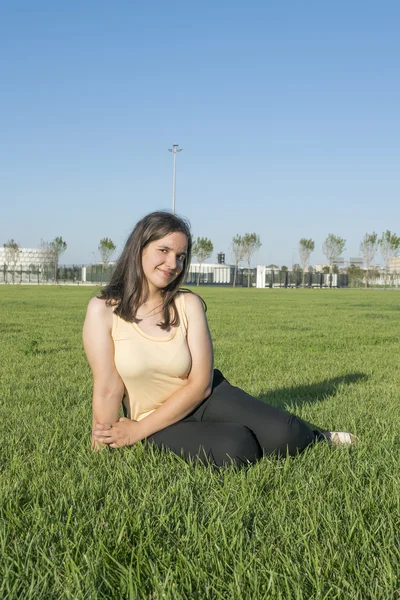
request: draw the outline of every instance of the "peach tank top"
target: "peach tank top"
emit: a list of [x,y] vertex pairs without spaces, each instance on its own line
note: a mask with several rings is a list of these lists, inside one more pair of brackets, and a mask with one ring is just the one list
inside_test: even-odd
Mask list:
[[164,337],[157,337],[149,335],[140,329],[139,325],[135,323],[128,323],[113,313],[112,336],[115,348],[115,364],[125,386],[125,393],[124,404],[127,410],[128,417],[134,420],[140,420],[150,414],[178,389],[186,385],[191,366],[191,357],[187,341],[187,319],[185,309],[185,294],[181,293],[174,299],[180,319],[180,325],[171,329],[170,334]]

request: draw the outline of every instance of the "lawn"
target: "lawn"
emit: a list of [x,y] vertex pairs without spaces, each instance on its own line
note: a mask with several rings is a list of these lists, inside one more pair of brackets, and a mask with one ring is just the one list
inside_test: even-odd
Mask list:
[[268,402],[292,411],[319,427],[354,431],[362,440],[358,447],[333,449],[320,443],[293,459],[265,458],[244,470],[233,467],[218,470],[201,464],[187,464],[179,457],[140,445],[96,454],[90,450],[91,378],[81,343],[81,330],[86,307],[95,287],[0,286],[1,370],[0,397],[0,597],[31,599],[226,599],[233,600],[286,599],[400,599],[400,431],[399,388],[400,292],[379,290],[275,290],[198,288],[208,305],[208,317],[215,344],[215,363],[231,383]]

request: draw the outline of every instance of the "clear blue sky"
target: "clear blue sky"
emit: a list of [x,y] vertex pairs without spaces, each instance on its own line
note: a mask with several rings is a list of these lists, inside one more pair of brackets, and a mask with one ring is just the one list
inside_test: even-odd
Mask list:
[[256,263],[292,264],[301,237],[312,237],[317,244],[311,262],[324,262],[321,244],[330,231],[347,239],[346,258],[359,255],[359,242],[365,233],[390,229],[400,235],[400,160],[399,2],[344,1],[328,2],[208,0],[107,1],[95,0],[61,2],[8,0],[0,6],[0,245],[14,237],[22,247],[37,247],[41,239],[49,241],[60,234],[69,244],[62,263],[91,263],[101,237],[111,237],[120,250],[136,220],[151,210],[171,207],[173,158],[168,149],[176,142],[183,149],[177,160],[177,212],[190,220],[194,234],[212,239],[215,252],[224,251],[229,262],[229,245],[234,234],[257,231],[263,241]]

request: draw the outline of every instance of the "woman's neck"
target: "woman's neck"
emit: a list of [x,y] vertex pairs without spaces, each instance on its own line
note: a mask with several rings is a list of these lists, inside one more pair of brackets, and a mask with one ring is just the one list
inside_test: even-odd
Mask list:
[[161,291],[158,290],[152,293],[150,290],[146,299],[140,303],[140,306],[139,310],[142,309],[149,311],[154,309],[163,305],[163,297]]

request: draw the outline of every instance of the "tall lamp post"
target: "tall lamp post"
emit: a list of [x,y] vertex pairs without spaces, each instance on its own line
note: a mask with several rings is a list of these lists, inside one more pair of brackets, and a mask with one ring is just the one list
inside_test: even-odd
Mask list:
[[172,213],[175,214],[175,207],[176,185],[176,156],[177,152],[181,152],[182,150],[183,149],[179,149],[179,145],[175,144],[174,144],[172,149],[168,150],[174,154],[173,173],[173,181],[172,202]]

